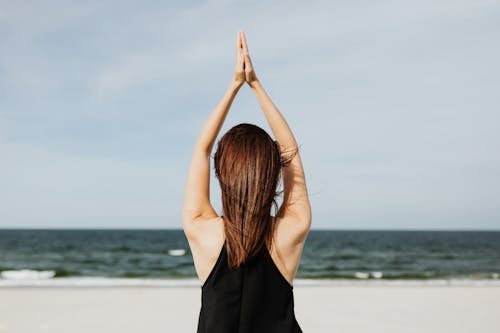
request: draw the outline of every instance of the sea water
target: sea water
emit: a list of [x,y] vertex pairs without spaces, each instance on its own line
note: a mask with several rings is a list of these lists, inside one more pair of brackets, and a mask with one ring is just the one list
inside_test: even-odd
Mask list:
[[[0,231],[0,286],[181,286],[199,286],[187,240],[182,230],[77,230],[5,229]],[[404,285],[412,284],[451,285],[482,285],[489,284],[500,285],[500,232],[486,231],[376,231],[311,230],[308,235],[294,285],[308,284],[317,285],[331,284],[346,285],[358,283]]]

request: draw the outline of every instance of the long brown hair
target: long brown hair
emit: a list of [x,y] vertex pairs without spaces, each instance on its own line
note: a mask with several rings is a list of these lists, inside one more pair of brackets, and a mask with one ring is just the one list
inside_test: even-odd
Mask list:
[[272,244],[275,227],[275,221],[271,213],[272,205],[278,210],[278,205],[276,199],[283,191],[277,191],[283,168],[289,164],[296,150],[292,150],[291,154],[282,152],[277,141],[272,139],[266,131],[255,125],[247,123],[241,123],[228,130],[218,142],[214,158],[215,173],[221,187],[224,225],[229,266],[236,269],[244,262],[258,253],[265,244],[269,250]]

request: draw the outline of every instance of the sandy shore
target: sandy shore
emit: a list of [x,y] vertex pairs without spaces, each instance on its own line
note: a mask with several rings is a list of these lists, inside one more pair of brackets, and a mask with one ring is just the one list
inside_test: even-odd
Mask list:
[[[349,333],[366,332],[403,333],[420,332],[482,332],[500,332],[500,287],[411,287],[357,286],[317,287],[295,286],[295,311],[297,319],[303,330],[308,333],[335,332]],[[20,287],[16,288],[0,288],[0,332],[21,333],[49,332],[54,333],[112,332],[121,333],[154,332],[195,333],[196,329],[201,296],[199,289],[194,287],[127,287],[47,288],[39,287],[33,288]]]

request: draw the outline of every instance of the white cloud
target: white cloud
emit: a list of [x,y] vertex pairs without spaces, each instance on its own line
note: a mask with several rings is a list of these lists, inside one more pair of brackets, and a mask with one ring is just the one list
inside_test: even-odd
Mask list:
[[[0,225],[45,225],[94,226],[105,220],[107,225],[133,225],[142,219],[155,226],[176,226],[191,146],[200,127],[228,85],[234,61],[234,40],[238,29],[245,29],[256,70],[270,95],[286,117],[302,147],[317,227],[374,227],[396,227],[427,226],[458,227],[477,226],[500,227],[498,158],[500,85],[500,45],[493,43],[500,24],[499,5],[494,1],[440,1],[403,2],[380,1],[334,2],[237,2],[213,1],[195,4],[117,2],[92,2],[70,3],[60,1],[0,2],[0,152],[10,163],[2,163],[0,199],[9,204],[0,209]],[[250,90],[240,91],[222,131],[239,122],[252,122],[270,130]],[[216,182],[211,183],[215,206],[220,206]],[[400,219],[405,214],[414,218]]]

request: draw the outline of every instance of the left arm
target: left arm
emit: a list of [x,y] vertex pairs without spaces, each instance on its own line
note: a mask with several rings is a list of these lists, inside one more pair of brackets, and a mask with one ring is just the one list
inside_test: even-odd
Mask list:
[[198,138],[197,138],[192,156],[188,177],[185,190],[184,203],[182,214],[183,228],[189,227],[199,217],[212,217],[217,215],[210,202],[210,155],[216,138],[220,130],[233,101],[241,85],[232,81],[229,87],[220,101],[206,121]]
[[242,50],[243,46],[242,41],[242,31],[239,31],[236,46],[236,60],[233,78],[229,87],[224,95],[206,121],[199,136],[196,140],[191,162],[185,190],[184,203],[182,211],[182,218],[183,228],[186,234],[190,237],[194,235],[193,228],[199,218],[208,218],[218,216],[210,202],[210,154],[214,143],[234,99],[240,88],[245,82],[244,60]]

